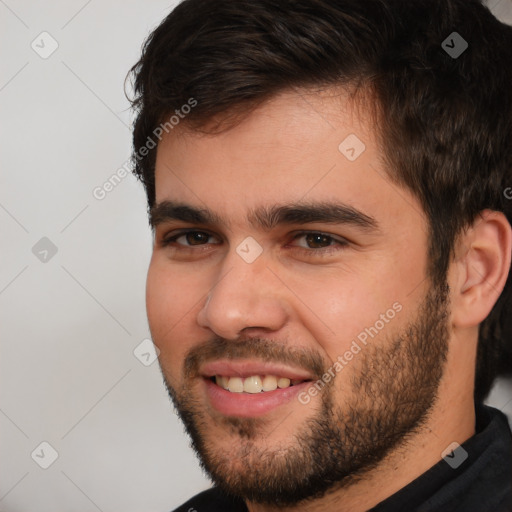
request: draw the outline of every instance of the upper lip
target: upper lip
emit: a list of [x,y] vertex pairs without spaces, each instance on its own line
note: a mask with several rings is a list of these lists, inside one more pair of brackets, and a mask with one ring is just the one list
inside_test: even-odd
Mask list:
[[203,364],[199,373],[204,377],[223,376],[232,377],[234,376],[243,378],[257,375],[261,376],[270,375],[287,378],[291,380],[313,380],[314,378],[311,374],[303,369],[299,369],[277,363],[270,363],[251,360],[218,360]]

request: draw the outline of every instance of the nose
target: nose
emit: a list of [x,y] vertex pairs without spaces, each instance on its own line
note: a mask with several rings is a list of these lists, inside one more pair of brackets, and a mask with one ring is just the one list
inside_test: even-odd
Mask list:
[[258,331],[277,331],[285,325],[288,319],[287,306],[284,288],[277,278],[269,268],[263,254],[255,261],[251,263],[245,262],[238,254],[233,251],[224,260],[222,268],[205,301],[197,316],[197,321],[200,326],[209,329],[222,338],[234,340],[238,338],[243,330]]

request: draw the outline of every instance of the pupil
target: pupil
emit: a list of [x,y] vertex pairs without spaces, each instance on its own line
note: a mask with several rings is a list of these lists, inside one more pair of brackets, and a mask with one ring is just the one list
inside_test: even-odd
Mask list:
[[326,236],[327,235],[315,234],[308,234],[307,237],[308,245],[315,247],[323,246],[321,245],[324,244],[328,246],[329,245],[330,237]]
[[208,236],[206,233],[198,232],[194,232],[192,233],[188,233],[187,236],[187,242],[192,245],[198,245],[208,240]]

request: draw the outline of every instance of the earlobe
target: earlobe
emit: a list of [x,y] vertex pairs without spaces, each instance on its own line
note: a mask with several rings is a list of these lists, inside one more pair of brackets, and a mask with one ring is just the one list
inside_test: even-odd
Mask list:
[[455,295],[452,299],[452,319],[455,327],[474,327],[483,321],[489,314],[504,288],[511,265],[512,239],[512,229],[504,213],[489,210],[485,210],[480,214],[471,227],[462,235],[458,245],[466,248],[457,263],[457,282],[453,290]]

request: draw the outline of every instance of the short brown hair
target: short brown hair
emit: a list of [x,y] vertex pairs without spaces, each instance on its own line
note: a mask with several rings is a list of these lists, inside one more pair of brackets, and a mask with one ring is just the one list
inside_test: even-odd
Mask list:
[[[379,113],[379,136],[391,180],[408,188],[418,197],[429,220],[429,274],[436,283],[445,278],[457,235],[486,208],[503,212],[511,222],[512,206],[512,27],[499,22],[479,0],[210,0],[186,0],[179,4],[146,40],[141,57],[131,71],[134,87],[133,106],[137,114],[133,136],[134,173],[145,183],[149,208],[155,203],[155,147],[141,152],[167,117],[192,99],[195,103],[183,121],[194,129],[202,129],[217,118],[243,114],[280,92],[291,88],[339,85],[355,90],[369,90]],[[509,274],[506,287],[488,318],[480,326],[475,385],[475,400],[484,401],[497,374],[512,373],[512,348],[511,279]],[[465,41],[468,47],[458,57],[444,48],[453,46]]]

